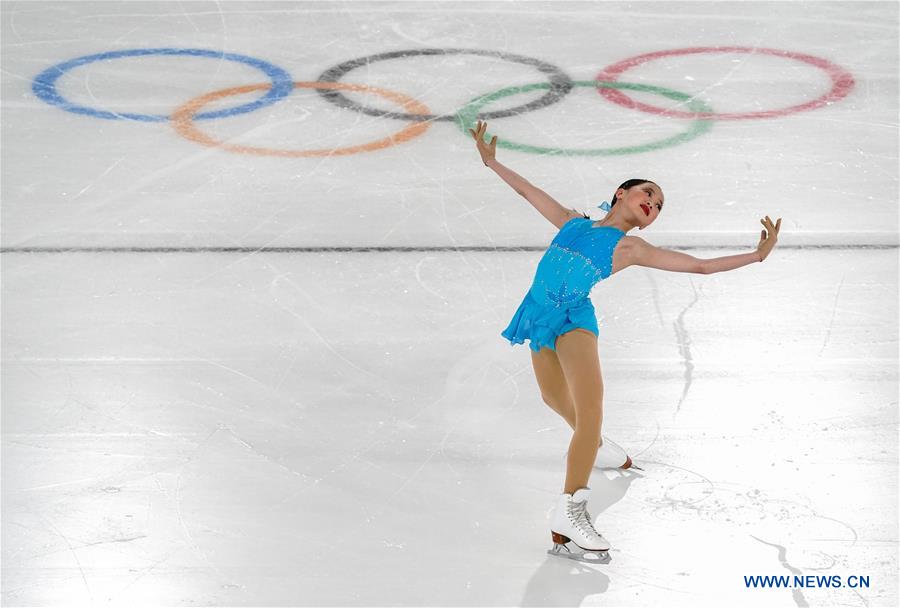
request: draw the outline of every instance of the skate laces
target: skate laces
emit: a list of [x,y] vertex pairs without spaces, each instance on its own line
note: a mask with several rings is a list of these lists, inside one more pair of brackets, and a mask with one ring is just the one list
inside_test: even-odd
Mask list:
[[593,526],[590,515],[587,510],[587,500],[580,502],[570,502],[570,514],[576,527],[589,534],[600,535]]

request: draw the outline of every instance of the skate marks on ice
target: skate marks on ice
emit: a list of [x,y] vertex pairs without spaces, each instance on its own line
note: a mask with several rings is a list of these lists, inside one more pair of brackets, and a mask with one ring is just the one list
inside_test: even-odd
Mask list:
[[[657,518],[666,521],[681,521],[693,519],[739,525],[771,523],[782,529],[785,522],[791,522],[792,526],[802,525],[805,520],[814,520],[820,532],[823,519],[850,531],[854,544],[858,536],[856,531],[849,523],[819,514],[812,506],[798,501],[774,496],[761,489],[735,483],[715,482],[696,472],[666,463],[652,463],[660,465],[659,474],[648,478],[648,483],[660,485],[658,489],[646,487],[650,497],[644,502],[653,507],[651,513]],[[663,486],[663,480],[673,482]]]
[[[800,539],[826,537],[834,539],[846,551],[853,547],[859,538],[857,530],[847,522],[822,514],[808,500],[779,496],[776,492],[737,483],[715,482],[699,473],[665,463],[652,463],[658,465],[658,474],[647,479],[645,504],[653,508],[648,513],[656,518],[667,522],[704,521],[721,524],[730,528],[739,527],[756,540],[763,538],[785,539],[786,530],[790,531],[790,538]],[[821,550],[810,550],[804,554],[802,564],[797,565],[804,570],[828,569],[835,565],[836,557]]]

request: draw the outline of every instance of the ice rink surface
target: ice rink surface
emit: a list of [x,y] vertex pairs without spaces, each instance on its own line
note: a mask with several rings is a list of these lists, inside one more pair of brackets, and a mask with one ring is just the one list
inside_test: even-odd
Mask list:
[[[898,593],[898,6],[895,2],[584,3],[2,2],[2,605],[691,606],[897,606]],[[783,218],[778,246],[766,262],[708,276],[629,267],[594,289],[604,387],[604,434],[625,447],[644,471],[594,470],[590,511],[612,547],[610,564],[593,566],[550,557],[549,510],[562,490],[570,428],[541,401],[527,345],[510,346],[500,335],[531,283],[537,262],[557,230],[484,165],[460,125],[481,112],[500,141],[498,159],[567,206],[603,218],[599,205],[625,179],[645,176],[663,186],[667,206],[642,239],[705,259],[755,251],[764,215]],[[753,587],[752,576],[788,577],[788,587]]]

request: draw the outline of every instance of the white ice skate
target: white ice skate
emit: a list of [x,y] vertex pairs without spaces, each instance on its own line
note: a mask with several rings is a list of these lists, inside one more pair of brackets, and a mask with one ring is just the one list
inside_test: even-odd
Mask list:
[[587,510],[587,505],[590,494],[590,488],[581,488],[572,495],[563,493],[559,497],[551,521],[551,533],[554,544],[553,548],[548,550],[548,554],[589,563],[609,563],[610,559],[608,551],[610,547],[608,541],[594,528],[591,517]]
[[[593,468],[605,469],[614,468],[643,470],[642,468],[634,464],[623,448],[611,440],[606,437],[602,437],[602,443],[598,451]],[[568,458],[568,451],[563,457]]]

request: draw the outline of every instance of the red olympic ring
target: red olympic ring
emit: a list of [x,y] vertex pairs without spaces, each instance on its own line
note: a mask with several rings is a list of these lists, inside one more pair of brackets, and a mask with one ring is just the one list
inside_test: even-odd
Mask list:
[[737,113],[689,112],[670,110],[635,101],[626,95],[622,90],[610,88],[598,88],[598,92],[608,100],[616,104],[650,113],[672,117],[697,119],[724,120],[750,119],[775,117],[817,108],[838,100],[848,95],[855,83],[851,74],[843,68],[824,59],[810,55],[776,49],[732,46],[733,47],[698,47],[660,51],[639,55],[608,66],[595,79],[599,81],[615,81],[624,72],[636,66],[662,57],[705,53],[747,53],[771,55],[793,59],[821,69],[827,73],[832,82],[832,89],[824,95],[809,102],[781,109],[755,112]]
[[[178,133],[189,140],[208,146],[221,148],[233,152],[266,156],[295,157],[317,157],[347,155],[384,148],[413,139],[428,130],[430,123],[417,121],[402,129],[392,136],[364,144],[343,148],[308,150],[285,150],[230,144],[216,140],[199,130],[193,122],[194,115],[207,104],[218,99],[271,88],[270,83],[235,87],[212,92],[193,99],[182,105],[173,113],[171,122]],[[420,102],[403,94],[365,85],[327,82],[293,82],[294,88],[329,89],[349,90],[376,94],[396,103],[412,114],[430,114],[430,109]]]

